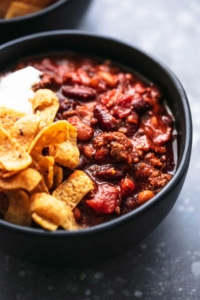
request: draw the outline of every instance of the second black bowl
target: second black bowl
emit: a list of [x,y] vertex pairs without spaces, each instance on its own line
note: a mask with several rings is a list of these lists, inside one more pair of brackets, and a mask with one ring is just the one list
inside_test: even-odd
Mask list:
[[70,29],[75,27],[80,21],[88,7],[91,1],[92,0],[58,0],[53,4],[35,13],[29,14],[24,16],[11,19],[0,19],[0,44],[16,38],[30,34],[52,30],[61,29]]

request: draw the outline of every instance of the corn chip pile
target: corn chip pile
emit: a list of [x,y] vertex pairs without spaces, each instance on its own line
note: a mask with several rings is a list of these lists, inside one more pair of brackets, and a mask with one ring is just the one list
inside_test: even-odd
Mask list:
[[51,90],[45,89],[40,89],[35,94],[31,101],[34,114],[30,115],[7,108],[4,106],[0,107],[0,213],[5,221],[24,226],[31,226],[32,220],[43,228],[51,231],[55,230],[59,227],[69,230],[75,230],[80,227],[76,222],[72,211],[86,194],[90,191],[94,189],[92,181],[83,171],[77,170],[72,173],[64,182],[63,179],[63,167],[67,167],[71,169],[75,168],[79,162],[79,151],[76,144],[77,133],[75,128],[65,120],[54,122],[54,119],[59,107],[58,97]]

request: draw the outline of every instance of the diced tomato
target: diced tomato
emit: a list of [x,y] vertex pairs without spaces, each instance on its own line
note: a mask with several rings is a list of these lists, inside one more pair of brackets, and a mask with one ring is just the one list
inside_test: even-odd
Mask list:
[[135,188],[135,184],[134,183],[131,179],[127,178],[123,178],[120,182],[121,193],[122,197],[126,197],[131,196]]
[[119,191],[117,187],[113,185],[109,184],[100,184],[97,193],[95,194],[93,199],[89,200],[86,200],[87,205],[89,206],[99,213],[104,213],[109,214],[113,213],[117,205],[117,201],[119,197]]

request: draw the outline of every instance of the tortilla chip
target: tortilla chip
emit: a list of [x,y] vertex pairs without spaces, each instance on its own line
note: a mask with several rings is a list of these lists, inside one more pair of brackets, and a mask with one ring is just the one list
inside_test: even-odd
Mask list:
[[77,138],[77,132],[74,126],[72,126],[69,122],[69,137],[68,141],[65,142],[58,145],[54,145],[49,148],[50,155],[52,155],[57,163],[63,166],[71,168],[75,168],[78,164],[79,162],[79,158],[80,154],[76,144]]
[[10,4],[13,0],[2,0],[0,3],[0,18],[3,18],[5,15],[8,8]]
[[1,163],[0,166],[0,175],[1,177],[1,173],[5,172],[5,169]]
[[33,141],[29,148],[28,152],[32,154],[30,155],[35,155],[42,154],[42,150],[45,148],[51,146],[49,145],[59,144],[67,140],[69,135],[68,128],[69,128],[68,123],[69,122],[63,121],[58,121],[49,125],[41,130]]
[[36,6],[24,3],[22,3],[18,1],[14,1],[12,2],[11,2],[5,15],[5,19],[7,19],[19,17],[36,12],[40,10],[41,8]]
[[66,206],[66,205],[54,197],[50,195],[48,195],[44,193],[38,193],[31,196],[31,207],[32,217],[34,220],[36,222],[41,226],[46,229],[52,231],[52,230],[56,230],[59,226],[65,226],[65,228],[69,228],[74,229],[78,228],[78,225],[77,225],[72,212]]
[[63,171],[62,167],[58,166],[60,165],[55,164],[54,167],[54,174],[53,181],[53,185],[52,189],[54,190],[55,189],[62,183],[63,177]]
[[0,127],[0,134],[1,138],[0,149],[0,163],[4,168],[7,171],[19,171],[24,169],[30,165],[32,160],[31,156],[27,153],[25,151],[16,140],[11,137],[11,136],[4,128]]
[[65,167],[71,168],[75,168],[78,165],[79,161],[79,156],[80,154],[78,149],[77,146],[71,145],[73,144],[69,141],[62,143],[61,144],[50,147],[50,155],[52,155],[57,163]]
[[20,2],[26,3],[32,5],[42,8],[44,8],[52,3],[54,0],[20,0]]
[[16,174],[17,173],[19,172],[17,171],[6,171],[2,164],[0,164],[0,177],[7,178],[12,176]]
[[0,170],[0,177],[4,178],[8,178],[18,173],[18,171],[12,171]]
[[34,221],[36,223],[45,229],[51,231],[55,231],[58,227],[58,225],[54,223],[54,221],[50,219],[49,220],[47,216],[41,216],[34,212],[33,214],[32,212],[32,218]]
[[37,90],[34,96],[31,100],[33,109],[36,114],[36,115],[40,116],[41,119],[39,127],[39,130],[43,129],[46,126],[52,123],[53,122],[59,107],[58,97],[57,97],[55,93],[48,89],[41,89]]
[[53,180],[54,174],[53,176],[54,168],[54,158],[50,156],[44,156],[40,155],[33,159],[38,162],[38,164],[40,168],[40,171],[44,179],[46,185],[49,190],[52,186],[53,184]]
[[19,112],[12,109],[6,108],[8,107],[1,106],[0,109],[0,126],[4,128],[6,131],[10,131],[16,121],[25,116],[25,113]]
[[72,210],[74,209],[86,194],[90,191],[94,189],[93,183],[91,179],[82,171],[78,170],[75,170],[68,178],[68,179],[58,186],[57,189],[53,192],[53,196],[62,201]]
[[41,120],[39,116],[31,115],[26,115],[14,123],[13,127],[10,132],[12,137],[26,150],[29,148],[37,133],[38,126],[40,121]]
[[49,191],[47,187],[43,177],[42,177],[41,181],[39,183],[35,188],[36,189],[34,189],[30,192],[29,193],[30,196],[36,193],[44,193],[49,194]]
[[49,194],[49,191],[43,177],[42,172],[42,171],[38,162],[33,159],[31,166],[31,168],[33,168],[39,172],[42,178],[38,185],[30,192],[29,193],[30,196],[36,193],[45,193]]
[[7,178],[0,178],[0,188],[2,188],[4,190],[10,190],[23,189],[29,191],[31,191],[38,185],[42,178],[39,172],[31,168],[28,168],[19,172],[15,175],[11,177]]
[[9,204],[8,209],[5,215],[4,220],[12,223],[24,226],[30,226],[31,224],[30,202],[30,201],[28,196],[24,191],[20,190],[15,190],[11,191],[5,191],[5,193],[9,200]]
[[[59,107],[58,98],[55,93],[48,89],[40,89],[36,91],[34,96],[33,99],[31,99],[33,109],[36,114],[38,112],[36,111],[41,111],[45,108],[49,106],[56,105],[58,110]],[[52,119],[51,123],[53,121]]]
[[74,230],[81,229],[80,225],[78,225],[76,221],[73,213],[70,208],[66,206],[65,209],[66,210],[65,215],[64,213],[61,219],[61,223],[60,226],[61,226],[66,230]]

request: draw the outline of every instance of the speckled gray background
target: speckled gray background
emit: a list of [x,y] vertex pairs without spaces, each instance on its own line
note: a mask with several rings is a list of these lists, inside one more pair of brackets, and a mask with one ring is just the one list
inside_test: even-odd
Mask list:
[[154,55],[167,64],[176,74],[184,85],[190,101],[193,118],[194,130],[193,152],[189,172],[184,187],[174,208],[162,224],[154,231],[152,235],[141,244],[127,253],[104,263],[94,268],[79,270],[68,268],[59,268],[35,265],[15,259],[0,252],[0,300],[66,300],[113,300],[139,299],[152,300],[200,300],[200,186],[199,182],[200,156],[200,51],[200,1],[195,0],[94,0],[78,29],[116,37],[140,48]]

